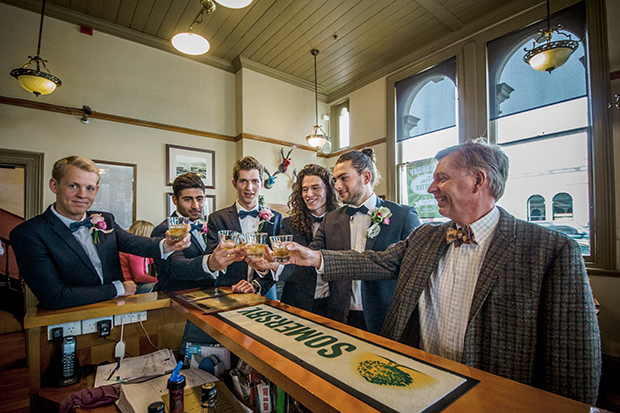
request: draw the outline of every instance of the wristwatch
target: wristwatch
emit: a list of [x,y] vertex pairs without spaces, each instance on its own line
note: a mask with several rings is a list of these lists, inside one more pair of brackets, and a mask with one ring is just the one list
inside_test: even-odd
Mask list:
[[250,284],[254,287],[255,291],[256,294],[260,294],[261,290],[261,286],[257,279],[253,279]]

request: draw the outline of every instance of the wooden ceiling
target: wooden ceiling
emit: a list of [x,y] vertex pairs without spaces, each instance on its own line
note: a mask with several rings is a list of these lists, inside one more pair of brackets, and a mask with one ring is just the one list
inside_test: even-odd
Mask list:
[[[254,0],[250,6],[242,9],[229,9],[218,4],[217,9],[192,29],[206,37],[212,46],[207,54],[193,59],[233,72],[238,64],[260,66],[273,73],[283,73],[284,78],[291,80],[297,79],[308,86],[314,83],[313,57],[309,51],[314,48],[321,50],[317,57],[318,81],[322,93],[329,102],[351,91],[351,86],[369,82],[387,74],[381,71],[434,40],[458,30],[467,24],[505,5],[508,1],[496,0]],[[174,34],[188,29],[200,9],[200,0],[47,0],[45,15],[73,23],[91,27],[97,30],[184,56],[173,48],[169,41]],[[40,13],[42,0],[0,0],[5,3]]]

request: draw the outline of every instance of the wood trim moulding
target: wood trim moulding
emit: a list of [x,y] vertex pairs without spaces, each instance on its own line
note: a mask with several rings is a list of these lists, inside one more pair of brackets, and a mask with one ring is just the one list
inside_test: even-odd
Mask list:
[[342,155],[343,154],[350,151],[354,150],[358,150],[367,147],[369,147],[388,142],[387,141],[387,138],[384,137],[373,141],[357,145],[353,147],[346,148],[336,152],[326,155],[325,157],[329,158]]
[[610,80],[615,80],[620,78],[620,70],[616,70],[616,71],[610,73]]
[[[166,124],[103,113],[94,111],[89,117],[89,119],[96,119],[156,129],[222,140],[233,142],[237,140],[234,136],[219,134]],[[6,104],[15,106],[54,112],[73,116],[82,117],[84,112],[81,109],[26,100],[0,96],[0,104]]]
[[314,147],[306,145],[302,145],[285,141],[253,134],[243,133],[237,135],[234,141],[238,141],[242,139],[246,139],[269,143],[279,145],[301,149],[310,151],[315,152],[317,151]]

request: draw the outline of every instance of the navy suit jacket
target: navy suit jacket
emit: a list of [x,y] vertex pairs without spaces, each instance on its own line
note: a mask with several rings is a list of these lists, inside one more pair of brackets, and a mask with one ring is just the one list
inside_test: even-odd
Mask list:
[[[282,293],[281,300],[282,302],[308,311],[312,311],[316,286],[316,279],[317,275],[316,270],[312,267],[299,266],[292,264],[287,264],[280,276],[280,280],[285,282]],[[283,219],[280,235],[293,235],[293,241],[301,245],[306,246],[310,245],[313,238],[312,231],[306,233],[302,233],[292,228],[289,217]]]
[[[235,202],[232,206],[218,210],[210,214],[208,221],[207,246],[207,254],[213,253],[218,244],[218,230],[233,230],[241,232],[241,227]],[[232,286],[243,280],[247,280],[248,266],[245,261],[242,261],[233,263],[227,267],[225,275],[221,271],[218,278],[215,282],[215,286]],[[274,217],[263,225],[261,232],[268,233],[268,236],[278,235],[280,231],[282,220],[282,216],[278,211],[273,211]],[[257,278],[261,286],[261,293],[266,294],[275,282],[269,273],[264,278],[258,277]]]
[[[391,244],[407,238],[411,231],[420,225],[417,213],[413,207],[402,205],[389,201],[382,200],[377,197],[377,207],[388,207],[392,213],[389,225],[380,224],[380,232],[376,237],[367,239],[365,250],[383,251]],[[375,334],[380,334],[385,319],[390,307],[396,286],[396,280],[387,280],[383,281],[363,281],[361,286],[362,296],[362,302],[367,330]],[[342,250],[351,250],[350,229],[350,218],[345,211],[347,207],[345,206],[327,214],[310,246],[311,249]],[[328,302],[328,317],[346,324],[350,304],[351,288],[351,281],[330,281],[330,298]]]
[[[155,259],[155,263],[158,275],[158,281],[153,290],[160,291],[176,291],[193,288],[208,288],[214,286],[215,281],[209,274],[204,272],[202,264],[204,252],[195,237],[191,234],[191,245],[186,249],[174,252],[167,260]],[[153,230],[151,237],[165,237],[165,233],[168,228],[168,223],[166,219]]]
[[59,309],[90,304],[114,298],[117,293],[113,281],[125,281],[120,264],[119,251],[145,257],[160,257],[159,240],[137,236],[127,232],[117,225],[111,213],[88,211],[87,216],[98,212],[104,217],[108,229],[114,229],[109,235],[99,231],[99,241],[95,246],[102,265],[103,283],[83,248],[66,225],[48,208],[44,213],[24,222],[12,230],[10,238],[20,272],[24,280],[40,302],[41,306],[48,309]]

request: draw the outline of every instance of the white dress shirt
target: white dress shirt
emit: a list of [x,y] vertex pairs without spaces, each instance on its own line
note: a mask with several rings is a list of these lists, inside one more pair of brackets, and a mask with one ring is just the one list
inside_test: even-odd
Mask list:
[[420,325],[420,349],[462,363],[465,331],[467,327],[473,297],[482,264],[494,232],[499,220],[499,210],[495,206],[488,214],[470,225],[474,233],[475,242],[471,244],[463,244],[458,248],[453,242],[446,253],[439,261],[437,271],[432,274],[418,301]]
[[[365,251],[367,238],[366,237],[367,232],[371,224],[371,215],[358,213],[351,217],[350,222],[351,249],[361,252]],[[361,280],[354,280],[352,283],[352,292],[350,304],[350,310],[359,311],[363,311],[361,292]],[[359,206],[366,206],[369,211],[376,207],[377,197],[373,192],[371,196]]]
[[[329,297],[330,293],[329,288],[329,283],[324,281],[321,274],[317,273],[315,290],[314,299],[317,299]],[[318,229],[321,223],[319,222],[314,222],[312,228],[313,237],[315,236]],[[321,216],[316,217],[318,218],[325,217],[325,213]]]

